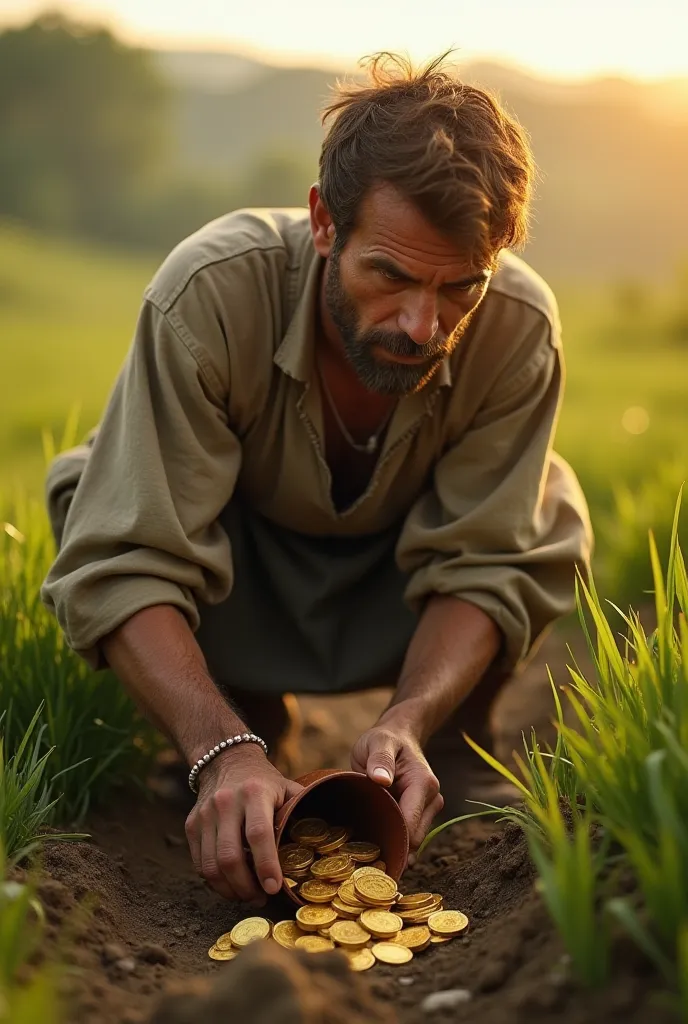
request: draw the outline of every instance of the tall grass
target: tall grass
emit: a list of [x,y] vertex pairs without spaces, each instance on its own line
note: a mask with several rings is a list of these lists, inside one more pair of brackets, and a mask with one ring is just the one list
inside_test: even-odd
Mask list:
[[[577,579],[577,609],[594,669],[594,679],[587,679],[576,663],[569,670],[572,682],[564,689],[576,716],[575,727],[566,724],[555,687],[558,740],[554,750],[541,751],[534,734],[519,762],[520,779],[467,738],[486,761],[521,788],[523,806],[505,809],[488,807],[478,813],[499,814],[518,822],[525,831],[544,900],[569,952],[578,978],[587,985],[598,985],[608,976],[611,924],[626,930],[662,973],[688,1017],[688,623],[688,578],[678,536],[681,502],[679,494],[670,535],[667,571],[664,576],[654,537],[650,533],[650,560],[657,627],[648,635],[634,610],[624,612],[611,602],[607,613],[592,580]],[[607,894],[613,882],[612,864],[626,866],[636,881],[635,899]],[[624,625],[625,637],[619,637],[613,626]],[[428,843],[444,825],[427,836]]]
[[63,797],[58,807],[61,821],[77,821],[83,818],[94,799],[101,797],[115,783],[127,777],[141,777],[158,742],[156,733],[142,718],[112,673],[95,673],[69,649],[57,623],[40,601],[40,587],[54,556],[54,546],[46,514],[39,502],[19,499],[14,502],[4,523],[0,522],[0,707],[10,709],[5,731],[6,756],[10,757],[19,747],[40,705],[44,706],[40,745],[42,754],[51,749],[50,774],[59,778]]

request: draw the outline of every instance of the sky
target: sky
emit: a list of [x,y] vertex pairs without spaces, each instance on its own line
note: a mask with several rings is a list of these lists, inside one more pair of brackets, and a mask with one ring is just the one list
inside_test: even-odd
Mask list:
[[435,55],[454,45],[459,59],[492,58],[548,76],[568,78],[614,75],[654,78],[688,76],[688,0],[445,0],[323,0],[196,0],[192,3],[177,0],[0,0],[0,26],[23,21],[47,6],[106,23],[131,42],[164,47],[239,50],[280,63],[352,67],[360,56],[383,49],[402,51],[419,61]]

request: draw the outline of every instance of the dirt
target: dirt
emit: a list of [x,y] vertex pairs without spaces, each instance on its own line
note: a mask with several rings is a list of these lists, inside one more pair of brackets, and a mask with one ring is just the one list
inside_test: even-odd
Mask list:
[[[180,772],[172,765],[157,775],[149,788],[122,792],[88,822],[92,842],[48,845],[43,860],[40,893],[48,917],[47,955],[59,948],[68,968],[63,990],[69,1005],[66,1024],[214,1024],[234,1019],[246,1024],[407,1024],[428,1020],[488,1024],[527,1021],[539,1024],[599,1024],[612,1020],[666,1024],[674,1020],[663,998],[658,977],[629,942],[616,943],[612,983],[599,993],[584,992],[573,980],[568,960],[539,896],[522,833],[512,825],[500,830],[470,823],[447,830],[402,878],[402,890],[442,892],[446,905],[466,912],[471,923],[466,936],[432,947],[401,968],[377,966],[360,976],[350,973],[338,954],[291,955],[269,945],[243,953],[230,964],[209,961],[206,950],[247,911],[216,896],[193,872],[183,832],[191,798],[178,784]],[[346,764],[350,742],[374,717],[387,695],[376,692],[328,701],[301,700],[304,723],[304,768]],[[501,755],[519,745],[520,730],[534,724],[541,731],[548,727],[552,712],[544,665],[548,661],[558,682],[565,682],[566,649],[559,634],[550,638],[520,684],[504,694],[500,718]],[[427,1010],[422,1003],[429,995],[461,989],[451,1008]],[[293,914],[280,897],[260,912],[277,921]]]

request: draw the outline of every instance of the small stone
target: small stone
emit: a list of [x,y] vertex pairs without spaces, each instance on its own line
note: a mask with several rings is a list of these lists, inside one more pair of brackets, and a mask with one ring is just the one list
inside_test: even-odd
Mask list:
[[185,938],[187,934],[187,931],[185,927],[179,926],[171,929],[171,934],[175,937],[181,939]]
[[128,974],[132,973],[136,968],[136,960],[130,956],[129,957],[125,957],[116,961],[114,965],[117,969],[123,973]]
[[169,963],[170,957],[167,951],[161,946],[157,944],[144,944],[137,952],[138,959],[151,964],[158,964],[165,965]]
[[399,984],[403,986],[409,986],[414,984],[415,978],[407,976],[403,976],[398,979]]
[[447,1010],[452,1009],[471,1000],[471,994],[469,990],[460,988],[435,992],[430,994],[423,999],[420,1005],[420,1011],[428,1013],[438,1010]]
[[126,958],[127,952],[123,946],[117,943],[106,943],[101,950],[101,957],[104,964],[111,964]]

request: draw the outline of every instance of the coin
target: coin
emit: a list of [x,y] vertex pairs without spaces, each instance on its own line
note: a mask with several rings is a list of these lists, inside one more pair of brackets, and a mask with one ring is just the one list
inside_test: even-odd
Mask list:
[[312,879],[303,882],[299,890],[299,895],[308,902],[315,903],[329,903],[338,894],[338,886]]
[[270,935],[271,927],[269,920],[259,917],[249,917],[240,922],[234,927],[230,933],[232,943],[237,949],[241,949],[248,945],[252,942],[266,938]]
[[237,950],[227,949],[220,949],[215,945],[208,950],[208,955],[211,959],[219,961],[228,961],[233,959],[237,954]]
[[426,923],[431,915],[441,910],[442,904],[428,907],[418,911],[408,912],[396,911],[405,923],[411,924]]
[[375,958],[371,950],[365,947],[361,949],[353,951],[345,951],[349,964],[350,968],[355,971],[363,971],[368,969],[375,964]]
[[334,943],[328,938],[318,935],[306,935],[296,940],[295,948],[304,950],[311,953],[319,953],[334,949]]
[[223,934],[216,940],[215,945],[216,948],[222,950],[227,950],[232,948],[231,933],[228,932]]
[[403,923],[400,917],[393,913],[372,909],[363,912],[360,917],[360,924],[375,937],[381,939],[386,939],[394,937],[403,927]]
[[398,965],[408,963],[413,957],[413,952],[407,947],[390,942],[381,942],[373,945],[371,951],[375,959],[387,964]]
[[435,897],[430,893],[417,893],[413,894],[402,895],[397,901],[397,906],[399,910],[405,910],[418,909],[421,907],[431,905],[435,902]]
[[380,848],[371,842],[347,842],[341,848],[341,852],[349,855],[355,861],[362,864],[371,863],[379,858],[380,854]]
[[297,886],[297,880],[285,876],[284,881],[291,890]]
[[453,936],[443,936],[431,934],[430,941],[431,944],[442,944],[448,942],[452,940]]
[[468,926],[468,918],[462,912],[447,910],[449,911],[440,911],[432,914],[428,920],[428,926],[433,933],[438,935],[451,937],[459,934],[465,930]]
[[282,847],[278,852],[281,867],[284,873],[288,873],[289,877],[298,878],[299,872],[303,871],[311,866],[314,860],[314,854],[313,850],[305,846],[301,846],[289,844],[287,847]]
[[424,925],[421,925],[402,929],[393,941],[400,945],[405,946],[415,952],[425,949],[431,941],[431,934],[428,927]]
[[305,931],[316,931],[320,928],[329,927],[334,924],[337,919],[337,912],[330,906],[307,905],[299,908],[296,913],[296,919],[300,927]]
[[289,834],[291,839],[298,844],[309,846],[317,846],[319,842],[326,841],[330,828],[325,820],[318,818],[304,818],[297,821],[291,826]]
[[366,907],[362,904],[358,907],[353,907],[340,901],[339,899],[335,898],[331,904],[332,908],[336,913],[338,917],[351,920],[357,920],[359,916]]
[[330,927],[330,938],[338,944],[348,948],[359,948],[365,945],[369,941],[370,934],[355,921],[339,920]]
[[376,860],[371,866],[385,873],[386,871],[386,865],[385,861],[381,860]]
[[289,920],[284,920],[274,924],[272,935],[273,939],[285,948],[294,948],[296,940],[303,936],[303,932],[298,926],[296,922]]
[[384,862],[377,862],[373,865],[367,865],[356,868],[351,878],[355,881],[357,878],[362,877],[367,874],[385,874],[384,870],[375,865],[380,864]]
[[362,902],[371,903],[386,903],[394,899],[396,892],[396,882],[389,876],[379,873],[361,876],[354,880],[354,888],[356,894]]
[[339,854],[334,856],[326,857],[321,860],[317,861],[311,865],[311,872],[315,878],[328,880],[335,879],[344,872],[349,872],[353,867],[353,860],[347,855]]
[[339,848],[351,838],[351,830],[344,826],[331,827],[325,839],[316,844],[316,848],[320,854],[328,854]]

